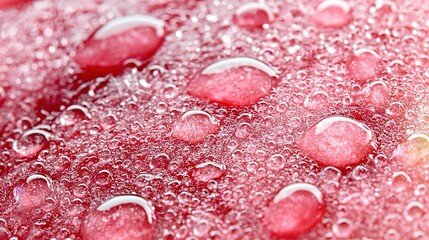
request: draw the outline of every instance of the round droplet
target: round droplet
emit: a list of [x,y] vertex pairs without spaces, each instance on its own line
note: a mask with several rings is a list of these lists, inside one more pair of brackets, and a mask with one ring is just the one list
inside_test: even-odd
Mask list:
[[275,154],[268,159],[267,163],[267,167],[272,170],[282,170],[280,169],[284,168],[285,159],[283,155],[277,154]]
[[219,178],[223,176],[224,175],[226,171],[226,167],[223,165],[218,163],[212,162],[206,162],[196,166],[192,174],[192,177],[196,180],[202,182],[209,182],[210,180],[214,180]]
[[339,0],[325,0],[319,4],[317,8],[315,13],[312,18],[313,22],[318,26],[324,28],[340,28],[348,25],[352,20],[351,8],[345,1]]
[[193,111],[189,111],[184,114],[179,118],[176,121],[172,131],[172,137],[181,140],[191,143],[198,143],[203,142],[206,137],[210,134],[214,134],[218,131],[219,127],[219,121],[206,112],[202,111],[194,110]]
[[278,79],[276,71],[266,64],[256,59],[244,57],[236,57],[219,61],[205,68],[196,75],[189,83],[187,90],[190,95],[222,104],[230,106],[248,106],[258,101],[269,94],[276,83]]
[[59,120],[60,124],[64,126],[68,126],[73,125],[81,121],[90,119],[92,118],[87,108],[84,107],[80,105],[74,105],[70,106],[60,115]]
[[21,211],[28,211],[35,208],[40,207],[44,203],[46,198],[52,194],[51,185],[51,180],[45,176],[37,174],[33,174],[26,179],[26,181],[19,184],[13,189],[13,193],[15,200],[17,204],[17,208]]
[[393,187],[395,192],[402,192],[408,188],[411,187],[412,182],[410,176],[404,172],[397,172],[393,174],[391,182],[392,187]]
[[310,229],[320,221],[324,214],[326,208],[321,193],[318,188],[310,184],[302,183],[296,183],[288,186],[281,190],[275,197],[272,204],[267,209],[263,219],[265,227],[273,234],[280,237],[294,236]]
[[76,52],[75,61],[85,70],[96,75],[104,75],[110,73],[116,74],[123,70],[125,61],[131,60],[143,62],[147,60],[154,54],[155,54],[163,42],[165,33],[164,28],[165,22],[150,16],[144,15],[133,15],[115,19],[109,22],[100,28],[85,41],[82,48]]
[[380,56],[374,51],[369,49],[360,49],[354,52],[354,54],[347,63],[347,68],[349,72],[349,76],[353,79],[361,83],[362,83],[373,77],[378,73],[379,69]]
[[346,218],[341,218],[343,219],[339,219],[333,226],[332,230],[336,237],[343,238],[347,239],[351,235],[354,230],[354,226],[352,221]]
[[399,240],[401,239],[401,235],[394,229],[389,229],[384,235],[384,239],[387,240]]
[[95,177],[95,181],[97,185],[101,186],[105,186],[111,183],[112,179],[113,178],[111,173],[107,170],[102,170],[98,172],[98,173]]
[[390,90],[386,83],[382,81],[377,81],[372,83],[365,88],[363,89],[361,94],[363,102],[368,106],[368,108],[374,111],[378,111],[383,110],[387,107],[390,93]]
[[251,27],[251,28],[255,27],[260,28],[274,20],[274,15],[271,9],[266,5],[262,3],[254,2],[244,4],[237,8],[233,17],[234,22],[241,27]]
[[22,136],[20,139],[14,141],[13,146],[14,151],[21,157],[31,158],[37,156],[44,148],[48,146],[48,142],[51,138],[51,134],[43,130],[39,129],[31,129],[33,130],[26,131]]
[[100,205],[95,209],[91,210],[86,217],[82,227],[82,239],[87,240],[112,239],[125,239],[148,240],[153,239],[153,222],[154,218],[153,213],[153,209],[150,203],[141,197],[132,195],[115,196]]
[[426,213],[425,208],[423,204],[419,202],[414,201],[410,203],[405,207],[403,214],[406,220],[410,222],[415,221],[416,221],[419,219]]
[[248,123],[240,123],[235,132],[235,136],[238,138],[243,139],[247,138],[252,132],[252,128],[250,124]]
[[302,137],[299,142],[299,146],[302,152],[314,160],[323,165],[329,166],[333,166],[337,168],[344,168],[347,166],[356,165],[363,161],[375,148],[375,140],[372,131],[365,125],[353,119],[340,116],[335,116],[326,118],[309,128]]
[[320,92],[315,92],[307,96],[304,102],[304,106],[309,109],[312,110],[319,110],[324,108],[328,105],[328,101],[329,97],[325,92],[318,91]]
[[425,164],[428,162],[429,156],[429,137],[424,134],[413,134],[404,141],[397,146],[393,153],[392,158],[398,161],[402,162],[407,165],[414,166]]

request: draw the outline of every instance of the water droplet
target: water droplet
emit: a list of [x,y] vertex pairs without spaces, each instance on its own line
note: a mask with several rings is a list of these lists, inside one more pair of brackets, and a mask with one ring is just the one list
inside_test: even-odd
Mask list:
[[207,237],[209,233],[210,229],[211,228],[209,222],[208,224],[207,220],[201,220],[196,223],[195,224],[193,228],[193,232],[195,235],[196,236],[200,238],[203,237]]
[[152,239],[154,234],[153,223],[154,218],[153,209],[150,203],[141,197],[132,195],[115,196],[101,204],[95,209],[91,210],[86,217],[82,227],[82,235],[84,240],[113,239],[136,239],[141,240]]
[[399,240],[401,239],[401,235],[394,229],[389,229],[384,235],[384,239],[387,240]]
[[412,181],[409,175],[404,172],[395,172],[392,177],[391,184],[394,189],[394,191],[398,192],[402,192],[407,189],[411,187]]
[[285,159],[284,156],[279,154],[275,154],[268,159],[267,163],[267,167],[272,170],[280,170],[284,168]]
[[192,176],[195,180],[203,182],[209,182],[210,180],[214,180],[219,178],[223,176],[224,175],[226,171],[226,167],[223,165],[218,163],[212,162],[206,162],[196,166],[192,174]]
[[219,121],[206,112],[197,110],[193,110],[187,112],[177,119],[173,128],[172,133],[172,137],[181,140],[191,143],[198,143],[203,142],[206,137],[210,134],[213,134],[217,132],[219,128]]
[[68,126],[73,125],[84,120],[87,120],[92,118],[87,108],[84,107],[80,105],[71,105],[60,115],[59,120],[60,124],[64,126]]
[[345,26],[349,24],[352,20],[352,16],[350,7],[347,2],[340,0],[325,0],[319,4],[317,8],[315,13],[312,18],[313,21],[317,26],[325,28],[340,28]]
[[399,161],[411,166],[421,165],[426,163],[429,156],[429,137],[424,134],[413,134],[404,141],[397,146],[393,153],[392,158]]
[[347,68],[349,72],[349,76],[354,79],[360,83],[362,83],[374,77],[379,71],[380,56],[374,51],[370,49],[362,48],[363,49],[356,50],[353,55],[349,60],[347,64]]
[[119,18],[112,20],[100,28],[83,44],[83,48],[77,51],[75,61],[83,68],[93,74],[100,75],[104,75],[110,73],[118,73],[124,68],[124,62],[132,60],[144,62],[157,52],[164,39],[165,32],[164,30],[165,22],[147,15],[133,15]]
[[150,160],[150,168],[157,168],[166,169],[171,160],[169,156],[166,154],[159,154]]
[[25,132],[20,139],[14,141],[13,146],[14,151],[19,154],[20,158],[21,157],[31,158],[37,156],[44,148],[48,146],[48,143],[51,138],[51,134],[44,130],[38,129],[32,129]]
[[406,220],[410,222],[415,221],[416,221],[419,219],[426,213],[424,205],[422,203],[415,201],[411,202],[404,208],[404,210],[403,214]]
[[221,60],[205,68],[192,79],[188,86],[188,93],[193,96],[226,105],[241,106],[245,106],[253,104],[269,94],[274,86],[278,79],[276,71],[266,64],[256,59],[244,57],[238,57]]
[[323,165],[332,166],[339,168],[344,168],[351,165],[356,165],[363,161],[375,148],[375,140],[372,131],[365,125],[353,119],[339,116],[335,116],[326,118],[309,128],[299,142],[300,149],[309,157]]
[[354,226],[352,221],[346,218],[341,218],[334,224],[332,229],[334,234],[338,237],[347,239],[351,235],[354,230]]
[[243,139],[247,138],[252,132],[252,128],[250,124],[248,123],[240,123],[235,132],[235,136],[238,138]]
[[97,185],[101,186],[105,186],[111,183],[112,179],[113,178],[111,173],[107,170],[103,170],[99,171],[95,178],[95,181]]
[[319,91],[308,95],[305,100],[304,102],[304,106],[309,109],[313,110],[317,110],[324,109],[328,104],[329,97],[327,93],[320,91]]
[[253,3],[248,3],[244,4],[237,8],[234,15],[233,20],[236,24],[242,27],[262,27],[266,24],[268,24],[274,20],[274,15],[271,9],[265,4],[256,2],[251,2]]
[[52,194],[51,183],[52,182],[48,177],[41,175],[37,174],[33,174],[28,177],[25,182],[19,184],[13,189],[13,193],[17,206],[20,211],[28,211],[35,208],[40,207],[44,203],[46,198]]
[[363,89],[361,94],[363,98],[363,102],[367,104],[369,109],[375,111],[385,110],[386,106],[387,106],[390,93],[390,90],[386,83],[382,81],[377,81],[372,83],[365,88]]
[[271,233],[277,236],[284,237],[297,235],[310,229],[321,220],[325,212],[325,204],[322,197],[322,194],[318,188],[310,184],[304,183],[295,183],[283,188],[275,197],[272,204],[267,208],[263,221],[265,226]]

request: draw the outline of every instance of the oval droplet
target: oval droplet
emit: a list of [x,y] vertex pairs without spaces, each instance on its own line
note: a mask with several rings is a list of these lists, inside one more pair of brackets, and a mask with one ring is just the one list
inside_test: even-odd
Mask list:
[[340,116],[335,116],[326,118],[309,128],[300,140],[299,145],[301,151],[314,160],[323,165],[332,166],[339,168],[344,168],[351,165],[357,165],[367,157],[376,147],[375,140],[372,131],[365,125],[353,119]]
[[349,60],[346,65],[349,72],[349,76],[359,82],[362,83],[375,76],[379,71],[380,56],[374,51],[370,49],[363,48],[355,51],[353,56]]
[[307,96],[304,102],[304,106],[309,109],[312,110],[317,110],[324,109],[328,104],[329,98],[328,94],[322,91],[317,91]]
[[304,183],[294,183],[281,190],[275,197],[272,203],[266,211],[263,221],[266,228],[273,234],[280,237],[294,236],[310,229],[320,221],[324,214],[326,209],[322,194],[318,188],[310,184]]
[[412,181],[409,175],[404,172],[400,171],[401,172],[397,172],[392,175],[392,179],[391,184],[394,189],[395,192],[402,192],[408,188],[410,188],[412,184]]
[[274,20],[274,15],[271,9],[266,4],[255,2],[251,2],[253,3],[248,3],[244,4],[237,8],[234,14],[233,19],[234,22],[241,27],[256,27],[260,28]]
[[244,57],[236,57],[219,61],[207,67],[198,73],[190,82],[187,89],[188,93],[192,96],[230,106],[245,106],[253,104],[269,94],[277,81],[278,77],[276,71],[266,64],[256,59]]
[[319,4],[317,8],[315,13],[312,18],[313,22],[318,26],[324,28],[340,28],[348,25],[352,20],[351,8],[345,1],[339,0],[325,0]]
[[192,177],[196,180],[202,182],[209,182],[210,180],[214,180],[219,178],[223,176],[224,175],[226,171],[226,167],[223,165],[218,163],[212,162],[206,162],[196,166],[192,174]]
[[64,126],[69,126],[73,125],[78,122],[85,120],[91,119],[92,118],[90,113],[89,113],[88,109],[80,105],[71,105],[60,115],[59,120],[60,124]]
[[336,237],[343,238],[347,239],[351,235],[354,230],[354,226],[352,221],[346,218],[341,218],[334,224],[332,230]]
[[39,207],[44,203],[46,198],[52,194],[51,183],[52,182],[49,178],[42,175],[37,174],[33,174],[28,177],[25,182],[19,183],[13,190],[14,198],[17,204],[17,208],[21,211],[29,211],[32,209]]
[[14,151],[21,157],[30,158],[37,156],[42,150],[43,149],[48,146],[48,143],[51,137],[51,134],[46,131],[39,129],[32,129],[30,130],[25,132],[20,139],[14,141],[13,146]]
[[84,240],[113,239],[125,239],[148,240],[153,238],[153,222],[154,220],[153,209],[150,203],[141,197],[132,195],[115,196],[101,204],[95,209],[91,210],[86,217],[82,227],[82,236]]
[[404,141],[397,146],[393,153],[392,158],[405,164],[411,166],[415,166],[425,164],[428,162],[429,156],[429,137],[425,134],[413,134]]
[[187,112],[177,119],[174,125],[172,132],[172,136],[173,138],[185,141],[189,143],[198,143],[203,142],[206,137],[210,134],[215,134],[219,129],[219,121],[206,112],[197,110],[193,110]]
[[144,15],[131,15],[112,20],[100,28],[85,41],[82,48],[76,52],[75,61],[85,70],[95,75],[105,75],[109,73],[116,74],[121,72],[124,67],[124,62],[131,59],[142,62],[147,61],[151,56],[155,54],[164,41],[165,33],[164,28],[165,22],[150,16]]

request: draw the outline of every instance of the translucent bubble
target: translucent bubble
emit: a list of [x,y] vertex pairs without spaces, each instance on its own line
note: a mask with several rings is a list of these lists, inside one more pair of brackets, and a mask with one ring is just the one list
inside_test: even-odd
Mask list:
[[351,22],[352,18],[351,9],[346,1],[338,0],[325,0],[318,5],[316,12],[311,19],[320,27],[331,28],[339,28],[343,27],[347,25]]

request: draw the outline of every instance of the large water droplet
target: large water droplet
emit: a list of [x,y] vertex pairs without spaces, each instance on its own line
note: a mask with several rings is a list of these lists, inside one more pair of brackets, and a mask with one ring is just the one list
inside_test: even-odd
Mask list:
[[119,73],[123,68],[126,61],[131,59],[143,62],[147,60],[154,54],[155,54],[163,42],[165,33],[164,28],[165,22],[150,16],[144,15],[133,15],[115,19],[109,22],[100,28],[83,44],[83,48],[77,51],[75,61],[84,69],[96,75],[104,75],[110,73]]
[[375,149],[375,140],[372,131],[365,125],[353,119],[339,116],[335,116],[326,118],[309,128],[300,140],[299,144],[301,151],[314,160],[323,165],[332,166],[339,168],[343,168],[347,166],[359,164],[362,161]]
[[281,190],[275,197],[272,203],[266,211],[263,221],[267,229],[276,236],[284,237],[289,236],[294,236],[310,229],[321,220],[325,212],[325,204],[322,197],[322,194],[318,188],[310,184],[304,183],[296,183],[288,186]]
[[253,3],[248,3],[244,4],[237,8],[234,15],[233,20],[236,24],[242,27],[263,27],[265,23],[266,25],[274,20],[274,15],[271,9],[265,4],[256,2],[251,2]]
[[316,12],[313,16],[312,19],[317,26],[325,28],[340,28],[345,26],[349,24],[352,20],[352,16],[350,7],[347,2],[340,0],[325,0],[318,5]]
[[14,151],[21,157],[24,157],[29,158],[37,156],[41,151],[43,149],[48,146],[48,143],[52,135],[46,131],[45,130],[37,129],[31,129],[33,130],[26,131],[22,136],[20,139],[14,141],[13,146]]
[[153,209],[150,203],[141,197],[132,195],[115,196],[101,204],[87,215],[82,227],[82,236],[84,240],[113,239],[127,239],[148,240],[153,238],[153,224],[154,218]]
[[244,57],[236,57],[219,61],[205,68],[196,75],[190,82],[187,89],[189,94],[196,97],[227,105],[242,106],[246,106],[256,102],[270,93],[278,79],[276,71],[266,64],[256,59]]
[[187,112],[177,119],[173,128],[172,133],[172,137],[181,140],[191,143],[196,143],[203,142],[206,137],[210,134],[213,134],[217,132],[219,128],[219,121],[206,112],[197,110],[193,110]]

